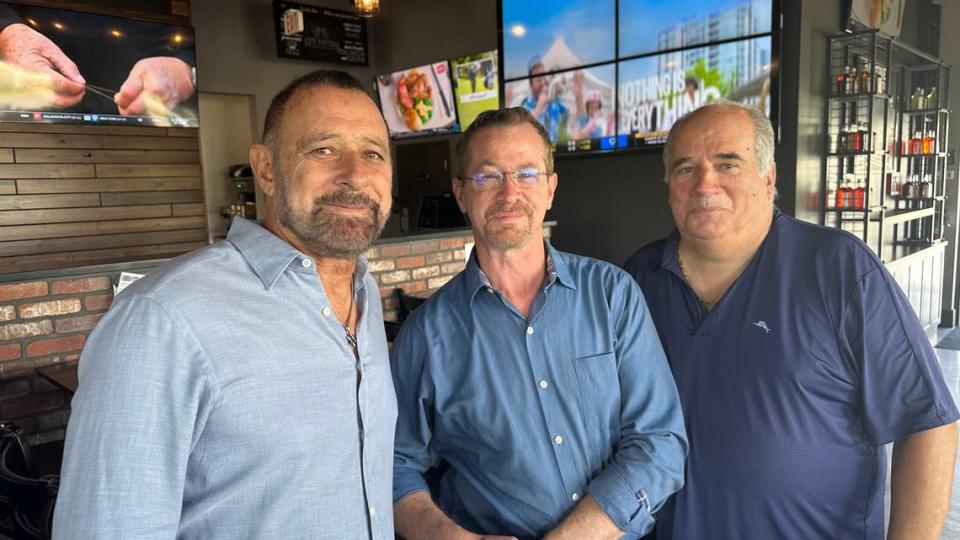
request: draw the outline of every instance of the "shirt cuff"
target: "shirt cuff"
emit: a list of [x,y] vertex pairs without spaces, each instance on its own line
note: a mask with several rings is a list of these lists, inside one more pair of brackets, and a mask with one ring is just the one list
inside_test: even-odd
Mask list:
[[631,535],[642,536],[651,530],[655,521],[650,512],[650,503],[644,490],[632,490],[615,470],[608,470],[596,477],[589,485],[588,492],[597,502],[601,508],[620,530]]
[[401,499],[407,495],[416,491],[425,491],[429,492],[429,488],[422,475],[414,469],[398,466],[394,466],[393,493],[393,503],[396,504]]

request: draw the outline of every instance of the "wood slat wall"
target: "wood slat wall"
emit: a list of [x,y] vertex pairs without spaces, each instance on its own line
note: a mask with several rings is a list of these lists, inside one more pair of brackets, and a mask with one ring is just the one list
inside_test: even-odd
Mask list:
[[179,128],[30,124],[0,124],[0,273],[22,272],[174,256],[206,244],[207,236],[199,147],[198,130]]

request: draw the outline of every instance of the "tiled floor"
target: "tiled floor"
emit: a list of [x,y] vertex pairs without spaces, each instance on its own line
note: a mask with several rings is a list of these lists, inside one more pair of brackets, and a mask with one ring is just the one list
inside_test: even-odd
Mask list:
[[[949,510],[941,540],[960,540],[960,460],[955,466],[954,481]],[[940,361],[942,372],[956,402],[960,403],[960,351],[936,348]],[[942,329],[941,334],[946,333]]]

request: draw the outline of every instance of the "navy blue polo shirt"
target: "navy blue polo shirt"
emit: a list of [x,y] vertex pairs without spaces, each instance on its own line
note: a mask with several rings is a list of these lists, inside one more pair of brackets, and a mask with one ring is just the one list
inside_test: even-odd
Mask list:
[[640,249],[625,265],[642,288],[678,386],[690,444],[685,486],[660,510],[657,527],[659,539],[883,538],[884,512],[885,455],[882,445],[958,419],[958,411],[946,387],[934,352],[905,296],[875,255],[861,241],[844,232],[802,222],[776,211],[769,233],[748,266],[711,311],[705,311],[681,273],[677,261],[678,233]]

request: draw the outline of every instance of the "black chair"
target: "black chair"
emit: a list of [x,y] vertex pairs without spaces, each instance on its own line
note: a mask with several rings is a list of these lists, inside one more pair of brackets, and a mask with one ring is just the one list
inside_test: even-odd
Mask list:
[[401,325],[412,312],[426,301],[426,298],[410,295],[405,293],[402,288],[396,288],[395,292],[398,298],[399,308],[398,318]]
[[40,539],[45,540],[51,538],[52,519],[59,485],[59,475],[53,474],[40,475],[33,461],[31,450],[24,438],[20,426],[12,422],[0,422],[0,510],[3,516],[0,527],[17,539]]

